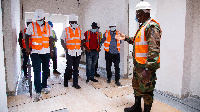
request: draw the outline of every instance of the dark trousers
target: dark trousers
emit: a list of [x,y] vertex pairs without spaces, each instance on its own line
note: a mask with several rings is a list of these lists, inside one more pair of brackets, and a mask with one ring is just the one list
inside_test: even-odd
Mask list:
[[78,83],[79,70],[78,69],[81,57],[81,55],[79,56],[74,57],[76,56],[72,56],[67,53],[66,54],[66,59],[67,59],[65,72],[64,75],[64,84],[68,83],[68,81],[70,77],[72,69],[72,65],[73,67],[73,85],[77,85]]
[[29,75],[27,73],[27,63],[29,58],[30,57],[26,55],[26,49],[22,49],[23,57],[23,66],[24,76],[25,76]]
[[[49,67],[50,53],[42,54],[32,53],[34,54],[31,54],[32,63],[34,75],[34,82],[36,93],[41,93],[41,89],[44,88],[48,87],[47,86],[47,80],[49,72]],[[42,85],[41,82],[41,72],[42,74]],[[42,64],[42,73],[41,70],[41,62]]]
[[109,53],[111,52],[106,52],[105,50],[105,56],[106,64],[107,78],[110,79],[111,79],[112,75],[111,69],[112,63],[113,62],[114,63],[115,71],[115,81],[119,81],[120,77],[120,70],[119,66],[120,60],[120,53],[114,54]]
[[89,78],[94,79],[95,71],[96,62],[98,58],[98,54],[100,54],[95,50],[97,49],[93,50],[91,48],[91,52],[87,52],[86,50],[86,75],[88,79],[91,79]]
[[53,53],[53,60],[52,58],[53,62],[53,70],[57,70],[57,48],[55,47],[53,47],[54,52]]

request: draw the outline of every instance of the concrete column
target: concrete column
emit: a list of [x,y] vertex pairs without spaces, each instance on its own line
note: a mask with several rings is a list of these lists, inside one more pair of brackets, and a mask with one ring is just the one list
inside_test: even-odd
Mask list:
[[5,52],[4,50],[5,56],[5,70],[7,85],[7,92],[13,94],[15,93],[15,91],[17,84],[17,80],[20,73],[21,66],[20,57],[20,49],[19,45],[17,41],[20,30],[20,1],[18,0],[3,0],[3,28],[4,42]]
[[[190,73],[184,75],[189,75],[183,80],[187,81],[183,83],[185,83],[188,85],[187,87],[190,86],[190,93],[191,95],[199,98],[200,96],[200,52],[199,50],[200,46],[199,41],[200,43],[200,36],[199,38],[200,33],[199,28],[200,30],[200,21],[199,23],[200,17],[200,8],[199,10],[200,5],[200,1],[198,0],[188,0],[188,4],[189,8],[187,7],[188,12],[190,13],[188,18],[186,22],[188,27],[186,32],[187,36],[188,43],[185,39],[185,46],[187,46],[188,47],[184,49],[191,49],[193,50],[191,51],[187,50],[187,51],[185,50],[185,56],[188,56],[183,60],[186,60],[188,62],[190,61],[190,63],[185,63],[185,64],[190,64],[188,65],[192,68],[191,69],[187,69],[189,68],[187,67],[183,69],[188,70],[188,72],[184,71],[187,73],[190,71]],[[190,85],[186,83],[189,83],[190,80]],[[193,7],[193,11],[192,9]],[[192,20],[189,20],[190,19]],[[189,29],[190,28],[192,29]],[[188,77],[190,78],[187,78]]]
[[[0,24],[1,22],[0,27],[0,56],[1,54],[0,63],[0,69],[1,73],[0,78],[0,91],[1,89],[0,96],[0,112],[6,112],[8,111],[7,106],[7,102],[6,87],[5,72],[4,60],[4,56],[3,43],[3,39],[2,24],[2,9],[1,7],[0,16]],[[0,2],[0,6],[2,6],[1,4],[1,0]]]

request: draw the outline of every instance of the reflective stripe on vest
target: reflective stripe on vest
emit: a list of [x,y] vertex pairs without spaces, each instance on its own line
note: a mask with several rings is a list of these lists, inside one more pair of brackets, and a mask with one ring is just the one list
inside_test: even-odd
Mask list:
[[[157,23],[156,21],[152,19],[153,20],[149,20],[145,26],[142,26],[142,27],[138,33],[136,34],[135,43],[135,58],[137,62],[141,64],[145,64],[147,59],[148,47],[147,40],[145,34],[145,29],[150,22],[153,21]],[[157,62],[158,64],[160,61],[160,56],[159,54],[159,58]]]
[[[108,52],[109,50],[110,43],[111,39],[110,31],[107,31],[107,29],[105,35],[106,39],[104,43],[104,50]],[[120,40],[117,40],[117,48],[120,53]],[[116,31],[116,35],[118,35],[118,31]]]
[[65,41],[67,49],[73,50],[76,49],[81,49],[81,31],[79,27],[77,29],[76,27],[75,34],[74,33],[72,29],[70,28],[72,27],[68,27],[64,29],[66,30],[66,36]]
[[34,23],[32,22],[33,29],[33,33],[31,37],[32,45],[32,49],[41,50],[43,48],[49,48],[49,43],[50,31],[50,27],[48,23],[46,21],[43,31],[41,31],[39,24],[35,22]]
[[[90,50],[89,44],[90,36],[90,32],[92,31],[87,31],[87,35],[85,45],[86,43],[87,48],[89,48]],[[98,45],[97,49],[99,50],[100,46],[99,48],[100,45],[100,41],[101,35],[99,32],[96,32],[97,36],[97,43]]]

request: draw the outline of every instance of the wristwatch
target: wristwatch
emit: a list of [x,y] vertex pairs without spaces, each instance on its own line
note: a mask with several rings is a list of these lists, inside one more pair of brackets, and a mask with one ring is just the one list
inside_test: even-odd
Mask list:
[[53,52],[54,52],[54,50],[50,50]]
[[145,69],[146,70],[148,70],[147,66]]

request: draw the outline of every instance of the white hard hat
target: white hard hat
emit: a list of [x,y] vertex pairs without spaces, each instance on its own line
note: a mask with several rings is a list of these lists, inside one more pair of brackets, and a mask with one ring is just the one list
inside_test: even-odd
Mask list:
[[26,22],[32,22],[32,19],[27,19]]
[[40,20],[44,18],[45,16],[45,14],[43,10],[41,9],[36,9],[35,14],[34,12],[34,16],[36,20]]
[[135,8],[137,9],[135,10],[139,10],[144,9],[142,10],[146,9],[150,9],[151,10],[152,9],[150,4],[149,3],[145,1],[142,1],[138,3]]
[[70,14],[69,17],[69,21],[78,21],[78,16],[77,16],[74,14]]
[[97,22],[97,26],[100,27],[100,22]]
[[116,22],[115,21],[111,21],[113,22],[110,22],[109,26],[116,26]]

